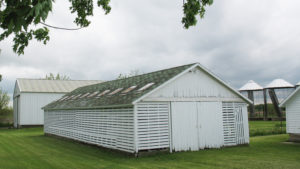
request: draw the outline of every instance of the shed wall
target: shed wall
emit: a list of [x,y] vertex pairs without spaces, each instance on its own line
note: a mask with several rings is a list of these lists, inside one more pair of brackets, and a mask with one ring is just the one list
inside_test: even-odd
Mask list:
[[54,111],[45,111],[45,119],[44,132],[50,134],[56,135],[80,141],[101,146],[104,147],[128,152],[132,153],[135,151],[134,146],[134,121],[133,108],[126,108],[122,109],[106,109],[89,111],[87,110],[76,110]]
[[163,100],[172,101],[240,101],[244,102],[239,96],[223,85],[211,76],[198,68],[191,71],[186,73],[182,76],[170,83],[159,89],[153,93],[143,100],[148,101],[165,101]]
[[169,128],[169,102],[141,102],[136,105],[137,109],[137,134],[138,150],[146,150],[155,149],[168,148],[170,147]]
[[21,92],[20,97],[18,104],[20,104],[19,107],[19,125],[43,125],[44,123],[44,114],[42,108],[44,106],[57,99],[58,99],[64,95],[65,94],[55,93],[22,93]]
[[292,97],[294,98],[292,98],[287,102],[286,107],[286,125],[287,133],[291,133],[300,134],[300,92],[299,92]]
[[247,113],[247,106],[245,103],[229,102],[171,102],[172,135],[172,149],[176,151],[182,151],[193,150],[193,151],[206,148],[219,148],[225,146],[232,146],[240,144],[245,144],[249,143],[249,133]]

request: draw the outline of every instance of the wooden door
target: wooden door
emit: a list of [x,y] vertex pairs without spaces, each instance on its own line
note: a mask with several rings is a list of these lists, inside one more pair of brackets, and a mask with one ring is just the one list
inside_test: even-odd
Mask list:
[[198,121],[197,114],[197,103],[195,102],[172,102],[171,105],[172,136],[172,146],[173,150],[178,151],[197,150],[199,149],[198,138],[198,128],[197,119]]
[[210,148],[218,148],[222,146],[223,146],[224,142],[222,120],[222,103],[220,102],[198,102],[197,104],[198,120],[198,139],[199,149]]

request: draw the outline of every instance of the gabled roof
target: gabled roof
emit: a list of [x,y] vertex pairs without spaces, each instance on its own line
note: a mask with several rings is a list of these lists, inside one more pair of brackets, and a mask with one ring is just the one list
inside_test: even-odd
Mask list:
[[291,88],[295,86],[290,83],[282,79],[276,79],[274,80],[268,84],[265,88]]
[[263,87],[259,85],[255,82],[252,80],[249,81],[238,90],[241,91],[252,91],[259,90],[263,90]]
[[285,107],[286,103],[291,99],[300,91],[300,87],[299,87],[295,90],[285,99],[283,101],[279,106],[281,107]]
[[[186,72],[198,66],[203,70],[214,77],[215,79],[223,84],[239,96],[248,103],[252,103],[249,99],[245,97],[214,75],[208,70],[198,63],[193,63],[195,64],[190,64],[158,71],[141,75],[130,77],[128,78],[109,81],[98,84],[82,87],[79,88],[64,96],[60,99],[51,103],[44,107],[45,110],[49,110],[78,109],[92,109],[110,107],[124,107],[131,106],[138,101],[149,94],[176,78],[180,76]],[[136,86],[135,89],[127,93],[123,93],[124,91],[132,86]],[[144,90],[138,90],[147,85],[148,84],[153,84]],[[117,90],[117,89],[120,89],[120,91],[116,93],[112,94],[110,93]],[[108,90],[111,90],[102,96],[101,93]],[[86,97],[80,97],[84,95]]]
[[46,93],[67,93],[79,87],[95,84],[103,82],[104,81],[96,80],[54,80],[34,79],[27,79],[19,78],[15,81],[18,85],[20,92],[27,92]]

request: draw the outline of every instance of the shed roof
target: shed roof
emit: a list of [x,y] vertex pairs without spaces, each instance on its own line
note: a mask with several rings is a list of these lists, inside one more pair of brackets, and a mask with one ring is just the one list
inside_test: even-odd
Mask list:
[[288,82],[283,79],[276,79],[274,80],[268,84],[265,88],[290,88],[295,86],[293,85],[292,84]]
[[16,81],[17,85],[18,84],[20,92],[27,92],[46,93],[67,93],[79,87],[85,86],[88,85],[95,84],[103,82],[104,81],[96,80],[54,80],[34,79],[30,79],[18,78]]
[[[122,79],[114,80],[105,82],[98,84],[82,87],[79,88],[71,92],[64,96],[60,99],[49,104],[44,107],[45,110],[49,110],[76,109],[92,109],[110,107],[119,107],[132,106],[134,102],[145,96],[160,86],[167,83],[170,80],[179,76],[185,72],[197,66],[201,67],[204,71],[213,76],[220,82],[238,95],[247,102],[251,104],[251,101],[229,86],[224,82],[218,78],[205,68],[198,63],[193,63],[195,64],[190,64],[158,71],[153,72],[145,74]],[[123,92],[133,86],[136,86],[136,88],[126,93]],[[148,88],[143,90],[139,90],[145,86],[151,84]],[[119,89],[120,91],[113,94],[111,93]],[[110,91],[102,95],[100,95],[104,92],[109,90]]]
[[255,81],[251,80],[249,81],[238,90],[241,91],[252,91],[259,90],[263,90],[263,87],[256,83]]
[[279,106],[281,107],[285,107],[286,103],[290,100],[300,91],[300,87],[299,87],[295,90],[285,99],[283,101]]

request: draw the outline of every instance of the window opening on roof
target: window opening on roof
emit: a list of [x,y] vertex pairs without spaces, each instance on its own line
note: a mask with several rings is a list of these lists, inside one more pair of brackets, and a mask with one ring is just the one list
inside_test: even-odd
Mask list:
[[67,98],[69,97],[67,96],[65,96],[63,97],[57,101],[62,101],[66,99]]
[[89,92],[87,93],[86,93],[79,98],[83,98],[90,94]]
[[98,94],[100,92],[98,91],[95,92],[88,96],[88,98],[92,97]]
[[73,98],[74,96],[75,98],[75,95],[71,95],[71,96],[65,99],[65,100],[69,100]]
[[108,93],[109,91],[110,93],[110,90],[106,90],[101,93],[96,96],[99,97],[100,97]]
[[119,88],[117,89],[107,95],[113,95],[121,91],[123,88]]
[[150,87],[156,83],[151,82],[153,83],[149,83],[144,86],[137,91],[142,91]]
[[79,98],[82,94],[79,94],[77,95],[72,99],[76,99]]
[[128,88],[121,93],[123,94],[128,93],[129,92],[136,88],[138,86],[132,86]]

